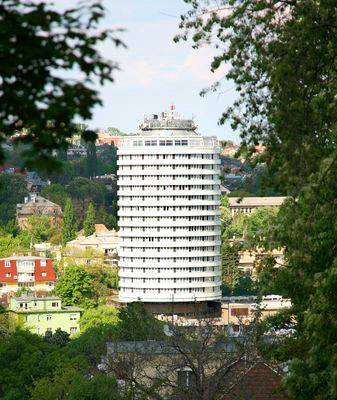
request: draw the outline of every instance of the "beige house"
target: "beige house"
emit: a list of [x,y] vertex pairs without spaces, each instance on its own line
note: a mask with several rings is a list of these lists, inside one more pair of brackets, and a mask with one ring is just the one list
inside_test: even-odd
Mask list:
[[287,197],[277,196],[272,197],[242,197],[244,198],[236,197],[228,197],[229,204],[232,216],[233,216],[237,213],[244,213],[248,214],[254,212],[257,208],[264,207],[280,207],[282,203],[286,200]]
[[[97,228],[95,233],[87,237],[83,236],[79,236],[78,238],[67,243],[66,248],[67,255],[75,257],[80,254],[82,255],[86,253],[91,257],[102,259],[109,262],[112,266],[117,265],[118,258],[117,255],[117,248],[119,240],[119,236],[117,231],[113,230],[107,230],[103,224],[98,230]],[[104,230],[102,226],[105,228]]]
[[273,257],[275,260],[275,267],[279,267],[284,265],[284,249],[274,249],[268,252],[261,249],[257,249],[255,250],[247,250],[239,252],[238,268],[240,271],[250,275],[255,275],[256,271],[256,267],[258,267],[260,261],[265,257]]
[[40,196],[35,194],[31,194],[30,197],[26,197],[23,204],[17,204],[16,216],[19,227],[22,229],[27,227],[29,217],[34,216],[49,216],[51,220],[51,223],[56,223],[62,219],[62,210],[60,206]]

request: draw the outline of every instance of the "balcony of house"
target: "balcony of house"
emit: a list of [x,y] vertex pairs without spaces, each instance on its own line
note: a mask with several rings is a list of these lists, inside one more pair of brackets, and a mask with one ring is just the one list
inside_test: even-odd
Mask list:
[[35,282],[35,278],[34,273],[18,273],[17,275],[17,279],[18,283],[22,283]]

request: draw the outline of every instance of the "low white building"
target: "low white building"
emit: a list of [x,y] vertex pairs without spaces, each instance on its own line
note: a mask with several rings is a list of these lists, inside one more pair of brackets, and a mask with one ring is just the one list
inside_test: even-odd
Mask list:
[[79,236],[78,238],[68,242],[67,249],[74,248],[82,250],[92,249],[100,253],[113,261],[113,265],[117,263],[117,248],[119,240],[119,235],[117,231],[113,230],[101,232],[97,232],[87,237],[83,236]]
[[257,208],[264,207],[280,207],[283,202],[287,199],[287,197],[281,196],[274,196],[270,197],[228,197],[229,204],[232,215],[234,215],[237,213],[244,213],[248,214],[254,212]]

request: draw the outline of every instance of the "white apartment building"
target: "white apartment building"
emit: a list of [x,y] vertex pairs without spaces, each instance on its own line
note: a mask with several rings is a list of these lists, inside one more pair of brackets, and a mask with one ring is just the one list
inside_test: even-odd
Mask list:
[[181,302],[212,301],[221,299],[220,282],[220,214],[219,208],[220,184],[219,176],[220,164],[218,142],[216,137],[205,137],[195,132],[196,128],[194,121],[180,118],[171,105],[171,111],[145,118],[139,134],[121,138],[118,151],[118,194],[120,238],[119,247],[120,301],[165,302]]

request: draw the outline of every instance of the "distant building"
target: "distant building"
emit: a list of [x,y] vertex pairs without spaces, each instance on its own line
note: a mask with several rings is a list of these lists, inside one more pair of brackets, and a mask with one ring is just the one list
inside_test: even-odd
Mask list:
[[220,185],[221,196],[222,195],[228,195],[231,191],[229,188],[223,185]]
[[43,336],[47,331],[54,333],[58,328],[72,335],[79,331],[79,321],[82,311],[79,307],[62,306],[61,299],[58,297],[43,297],[45,298],[21,296],[22,297],[12,297],[8,308],[9,322],[10,329],[15,329],[16,326],[23,326],[32,332]]
[[202,302],[206,305],[221,298],[220,238],[220,182],[219,177],[220,165],[218,141],[215,136],[203,136],[197,133],[194,121],[180,117],[170,105],[170,111],[145,117],[138,134],[121,138],[118,148],[118,196],[120,237],[119,254],[120,258],[119,265],[120,286],[119,299],[123,302],[141,301],[150,304],[162,304],[183,303],[190,304],[193,310],[195,302]]
[[[282,388],[282,375],[280,371],[273,366],[261,361],[253,362],[247,362],[243,359],[240,364],[245,367],[243,368],[238,367],[236,375],[232,383],[229,387],[228,392],[224,395],[223,400],[286,400],[288,398],[285,392]],[[235,370],[231,375],[235,376]]]
[[239,252],[239,256],[238,269],[241,271],[250,275],[254,275],[256,267],[258,263],[263,257],[267,256],[271,256],[275,258],[276,267],[284,264],[284,253],[283,249],[274,249],[268,252],[264,251],[260,249],[254,250],[247,250]]
[[121,136],[115,136],[105,132],[99,132],[97,133],[96,146],[101,146],[107,144],[111,145],[112,143],[117,148],[121,139]]
[[[113,373],[121,390],[136,386],[133,383],[138,382],[139,387],[156,389],[156,393],[165,398],[177,399],[187,398],[192,399],[196,397],[196,390],[201,387],[204,389],[205,398],[214,398],[214,390],[216,390],[217,398],[225,400],[284,400],[289,399],[282,387],[282,369],[278,366],[264,362],[261,357],[255,357],[250,353],[239,356],[238,352],[238,342],[234,340],[228,340],[213,347],[206,341],[201,345],[198,354],[193,346],[193,351],[187,352],[187,345],[180,342],[170,341],[145,341],[107,342],[107,353],[99,367],[109,373]],[[203,380],[196,380],[201,374],[197,367],[201,362]]]
[[24,174],[24,170],[21,167],[12,165],[13,164],[6,163],[0,166],[0,173],[13,174]]
[[232,144],[228,145],[221,150],[220,156],[230,157],[234,157],[238,150],[239,150],[240,146],[236,144]]
[[[119,240],[119,236],[117,231],[113,230],[109,230],[102,224],[96,224],[96,232],[88,237],[81,236],[67,243],[67,255],[72,249],[78,249],[83,250],[92,249],[96,251],[110,261],[110,263],[114,265],[117,264],[117,249]],[[85,233],[81,231],[82,234]],[[73,254],[75,257],[77,255]]]
[[48,258],[29,256],[14,256],[0,259],[0,294],[5,294],[18,291],[19,289],[26,288],[35,291],[47,292],[53,290],[56,280],[56,274],[52,264],[52,260]]
[[48,183],[47,181],[43,181],[39,175],[34,171],[28,171],[26,175],[27,187],[28,191],[32,193],[40,192],[43,187],[49,184]]
[[235,335],[240,333],[240,326],[248,324],[251,322],[252,318],[258,307],[260,308],[262,318],[265,318],[271,315],[273,315],[283,310],[291,307],[291,302],[289,299],[285,299],[278,295],[269,295],[267,296],[263,296],[262,301],[258,304],[256,303],[257,299],[255,296],[248,296],[226,297],[222,297],[222,310],[221,325],[229,325],[231,328],[231,333]]
[[29,217],[36,215],[38,216],[45,215],[50,217],[52,223],[62,220],[62,211],[60,206],[40,196],[35,194],[31,194],[30,196],[25,198],[25,202],[22,204],[17,204],[16,216],[18,224],[21,229],[27,227]]
[[231,211],[232,215],[242,212],[243,213],[250,213],[254,212],[257,208],[264,207],[280,207],[282,203],[286,200],[287,197],[276,196],[274,197],[242,197],[244,198],[236,197],[230,197],[228,198]]

